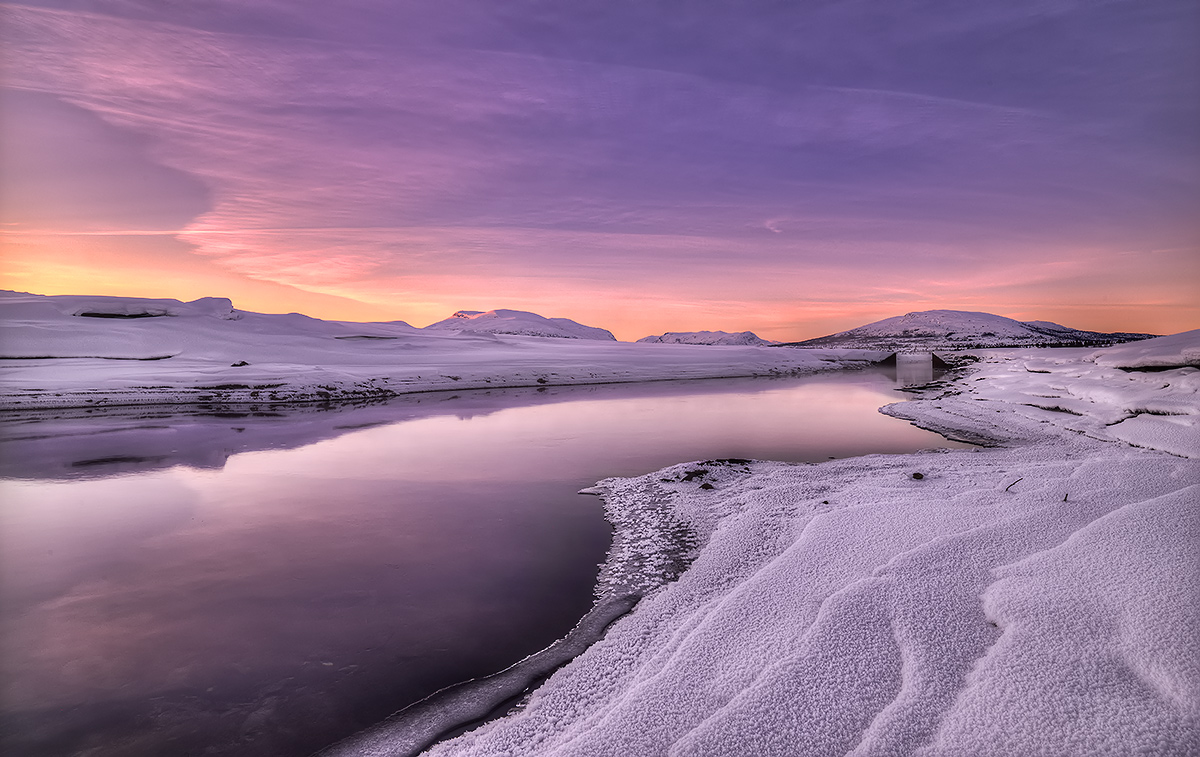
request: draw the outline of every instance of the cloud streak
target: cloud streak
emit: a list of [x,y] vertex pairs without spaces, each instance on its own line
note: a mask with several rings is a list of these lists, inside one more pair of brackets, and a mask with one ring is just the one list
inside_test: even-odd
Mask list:
[[[491,4],[357,3],[334,19],[320,4],[200,4],[188,11],[162,11],[156,4],[91,2],[88,11],[11,6],[6,11],[9,85],[80,107],[146,142],[149,159],[203,183],[206,204],[180,223],[179,238],[234,273],[375,303],[398,295],[460,307],[502,304],[453,301],[475,297],[467,283],[486,280],[498,300],[527,298],[531,278],[588,297],[644,287],[647,297],[683,296],[680,290],[738,290],[755,311],[755,290],[772,300],[777,278],[802,280],[853,299],[854,284],[897,292],[937,270],[962,286],[1013,272],[994,258],[1034,267],[1093,248],[1128,249],[1196,245],[1197,147],[1160,136],[1196,119],[1196,107],[1171,98],[1196,87],[1196,76],[1163,70],[1166,23],[1196,16],[1183,4],[1157,3],[1155,14],[1118,1],[1100,7],[1040,1],[968,12],[951,5],[905,6],[889,21],[878,7],[847,1],[804,12],[724,8],[673,16],[617,3],[580,3],[573,12],[538,2]],[[724,70],[698,52],[729,50]],[[1048,66],[1040,86],[1028,78],[1036,65]],[[1125,112],[1105,102],[1114,93],[1125,94]],[[662,34],[657,52],[647,35]]]

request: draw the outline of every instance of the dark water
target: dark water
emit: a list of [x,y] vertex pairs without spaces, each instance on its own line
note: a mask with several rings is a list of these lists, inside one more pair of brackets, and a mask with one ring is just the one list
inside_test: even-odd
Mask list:
[[426,395],[374,406],[258,415],[116,410],[97,418],[68,412],[8,418],[0,445],[2,652],[3,743],[7,755],[307,755],[448,684],[498,670],[563,636],[591,605],[593,583],[611,537],[598,499],[574,494],[604,476],[639,474],[692,458],[741,457],[801,461],[959,445],[875,412],[879,405],[900,400],[896,374],[846,373],[799,379],[712,381]]

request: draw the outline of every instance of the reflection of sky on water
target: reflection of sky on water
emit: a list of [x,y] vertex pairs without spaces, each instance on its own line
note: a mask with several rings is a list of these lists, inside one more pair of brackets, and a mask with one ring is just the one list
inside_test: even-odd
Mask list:
[[[877,406],[899,399],[883,376],[862,373],[770,382],[698,382],[685,387],[616,387],[560,392],[551,400],[526,392],[425,403],[426,413],[407,403],[306,417],[293,428],[315,441],[290,449],[248,447],[215,468],[176,467],[64,481],[4,482],[4,704],[20,746],[62,753],[97,745],[103,755],[148,753],[189,732],[177,755],[218,745],[229,754],[297,754],[356,729],[441,686],[502,667],[560,637],[585,611],[609,535],[597,501],[573,493],[605,476],[635,474],[689,459],[745,457],[803,460],[950,445],[938,437],[877,413]],[[189,419],[179,422],[171,433],[182,460],[221,459],[228,451],[198,458],[188,436],[224,444],[213,423],[244,428],[237,438],[285,438],[289,419]],[[386,420],[390,411],[408,421],[330,432],[330,428]],[[62,437],[68,459],[81,454],[77,433]],[[43,438],[36,458],[51,471]]]
[[495,480],[518,481],[555,476],[573,480],[637,474],[683,460],[716,456],[815,461],[858,453],[864,446],[863,434],[872,434],[881,451],[907,449],[907,444],[928,434],[877,414],[877,407],[900,399],[882,383],[812,382],[741,393],[594,400],[501,410],[485,416],[439,416],[411,421],[401,426],[376,427],[296,451],[252,453],[231,458],[225,468],[268,475],[291,469],[301,460],[304,475],[334,476],[352,471],[353,478],[416,481]]

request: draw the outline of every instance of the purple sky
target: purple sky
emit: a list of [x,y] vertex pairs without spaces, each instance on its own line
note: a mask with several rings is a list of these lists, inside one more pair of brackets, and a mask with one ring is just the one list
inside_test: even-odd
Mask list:
[[669,330],[749,328],[773,338],[805,338],[911,310],[946,307],[1056,320],[1081,328],[1175,331],[1200,326],[1200,17],[1196,2],[1072,0],[826,2],[558,0],[295,1],[275,0],[54,0],[4,6],[3,182],[0,206],[9,235],[3,286],[34,291],[193,297],[224,294],[246,309],[299,310],[323,317],[405,319],[422,326],[455,310],[512,307],[604,326],[626,339]]

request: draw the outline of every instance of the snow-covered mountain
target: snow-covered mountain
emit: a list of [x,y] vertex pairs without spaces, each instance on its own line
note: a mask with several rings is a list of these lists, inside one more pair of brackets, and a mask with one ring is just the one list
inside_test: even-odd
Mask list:
[[299,314],[264,314],[234,309],[229,298],[208,297],[189,302],[170,299],[70,295],[48,296],[0,290],[0,360],[27,359],[85,359],[155,361],[178,357],[232,362],[319,363],[347,360],[363,339],[379,344],[403,338],[418,338],[420,331],[401,321],[385,323],[360,323],[322,320]]
[[615,336],[605,329],[587,326],[566,318],[546,318],[531,312],[503,309],[487,311],[458,311],[449,318],[427,326],[425,330],[444,331],[461,331],[546,337],[616,341]]
[[929,350],[972,349],[1002,347],[1053,347],[1102,346],[1149,338],[1155,335],[1136,333],[1107,333],[1079,330],[1044,321],[1023,322],[990,313],[947,310],[931,310],[911,313],[886,319],[847,331],[813,339],[785,344],[790,347],[853,348],[888,350]]
[[[0,409],[19,409],[186,404],[243,408],[239,412],[259,412],[279,403],[381,399],[415,392],[664,380],[798,374],[861,365],[884,358],[887,353],[866,351],[772,350],[743,346],[637,345],[616,341],[608,331],[514,311],[495,311],[488,320],[467,314],[452,321],[455,328],[418,329],[399,321],[361,323],[320,320],[299,314],[266,314],[236,309],[227,298],[205,298],[191,302],[128,297],[48,296],[0,290]],[[490,321],[497,334],[469,328]],[[556,339],[534,339],[508,333],[560,336]]]
[[774,342],[760,338],[752,332],[746,331],[733,333],[721,331],[698,331],[694,332],[670,332],[660,335],[647,336],[637,340],[641,343],[667,343],[713,345],[757,346],[775,344]]

